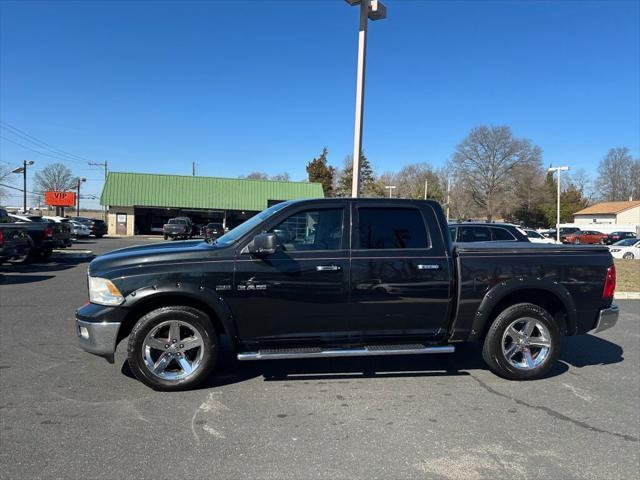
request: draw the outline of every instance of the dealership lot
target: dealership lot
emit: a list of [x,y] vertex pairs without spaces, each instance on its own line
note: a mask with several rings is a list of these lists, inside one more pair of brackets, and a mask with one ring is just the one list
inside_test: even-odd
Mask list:
[[[639,466],[640,409],[640,301],[619,301],[622,311],[618,326],[604,333],[566,339],[561,360],[550,377],[540,381],[516,383],[503,380],[489,373],[476,353],[467,347],[453,355],[406,357],[337,359],[238,364],[227,352],[222,358],[220,373],[200,390],[177,393],[155,393],[133,379],[125,364],[125,343],[120,344],[114,366],[77,348],[72,311],[86,300],[86,262],[75,260],[62,261],[1,270],[0,288],[0,420],[0,478],[291,478],[426,478],[449,479],[500,478],[633,478]],[[80,242],[79,248],[91,248],[97,255],[116,248],[153,241],[146,239],[105,238]]]

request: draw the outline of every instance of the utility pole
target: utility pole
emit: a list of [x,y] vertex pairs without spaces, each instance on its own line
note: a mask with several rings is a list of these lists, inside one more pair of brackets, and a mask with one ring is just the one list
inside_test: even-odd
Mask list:
[[77,182],[77,214],[76,216],[80,217],[80,187],[82,182],[86,182],[86,178],[82,177],[78,177]]
[[[102,167],[104,168],[104,184],[105,186],[106,184],[108,173],[108,165],[107,161],[103,161],[105,162],[91,162],[87,163],[91,166],[95,166]],[[106,223],[107,219],[107,210],[106,206],[107,205],[103,206],[103,219]]]
[[192,176],[195,176],[195,163],[193,160],[192,165]]
[[446,214],[447,222],[449,221],[450,215],[450,177],[448,177],[447,180],[447,191],[446,210]]
[[553,172],[553,171],[557,172],[557,215],[556,232],[557,242],[560,243],[560,209],[561,182],[561,171],[568,171],[570,167],[566,166],[560,167],[550,167],[547,172]]
[[362,151],[363,116],[364,102],[367,31],[368,19],[374,20],[378,20],[386,18],[386,7],[378,0],[345,0],[350,6],[359,5],[360,7],[359,24],[356,93],[353,161],[352,197],[356,198],[359,196],[360,178],[360,159]]
[[429,178],[425,179],[425,183],[424,196],[424,200],[428,199],[427,198],[428,183],[428,179]]
[[23,166],[12,170],[12,173],[23,173],[23,211],[26,215],[27,211],[27,166],[33,165],[35,161],[29,160],[23,160]]

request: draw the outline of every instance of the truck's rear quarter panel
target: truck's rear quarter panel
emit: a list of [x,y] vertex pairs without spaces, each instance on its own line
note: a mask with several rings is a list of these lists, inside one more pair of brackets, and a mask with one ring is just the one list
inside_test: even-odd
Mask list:
[[601,247],[533,244],[512,245],[495,243],[491,244],[458,244],[455,250],[458,275],[458,312],[452,327],[452,340],[464,340],[481,335],[483,327],[493,312],[489,311],[497,306],[503,298],[528,289],[534,298],[534,291],[556,297],[565,307],[568,317],[567,334],[585,333],[594,327],[599,310],[611,305],[611,299],[603,299],[602,295],[607,269],[614,263],[608,249]]

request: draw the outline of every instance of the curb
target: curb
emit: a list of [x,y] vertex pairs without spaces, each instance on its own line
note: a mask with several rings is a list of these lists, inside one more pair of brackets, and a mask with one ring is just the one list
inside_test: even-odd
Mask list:
[[52,254],[53,258],[57,257],[61,259],[83,259],[92,258],[96,255],[90,250],[54,250]]
[[640,292],[615,292],[614,297],[616,299],[621,300],[625,299],[630,300],[636,300],[640,299]]

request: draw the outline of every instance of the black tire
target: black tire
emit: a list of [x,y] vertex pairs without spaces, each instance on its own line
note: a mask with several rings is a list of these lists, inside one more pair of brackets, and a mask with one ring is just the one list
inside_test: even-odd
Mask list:
[[[173,306],[159,308],[148,313],[138,320],[130,333],[127,352],[129,366],[136,377],[142,382],[155,390],[164,391],[175,391],[192,389],[204,381],[211,373],[217,362],[219,344],[218,337],[209,318],[204,312],[188,306]],[[184,378],[176,380],[165,380],[153,374],[147,366],[144,359],[144,342],[146,337],[154,328],[163,323],[172,320],[187,324],[196,332],[203,341],[202,358],[198,367],[190,374]]]
[[28,243],[26,248],[22,250],[22,255],[9,260],[9,263],[16,265],[24,265],[29,263],[33,261],[37,253],[35,249],[33,239],[27,234],[27,241]]
[[166,240],[169,238],[168,235],[163,235],[165,241]]
[[94,238],[98,239],[103,238],[104,234],[98,234],[94,236],[96,237]]
[[626,252],[623,256],[622,258],[628,260],[633,260],[634,258],[634,254],[631,252]]
[[38,255],[38,259],[42,261],[47,261],[51,256],[53,252],[53,248],[47,248],[37,253],[39,254]]
[[[532,380],[544,377],[557,361],[560,351],[562,333],[551,315],[543,308],[537,305],[529,303],[520,303],[511,306],[502,311],[491,324],[484,341],[482,355],[484,360],[492,372],[501,377],[511,380]],[[503,340],[506,329],[516,321],[525,318],[530,318],[540,322],[548,330],[550,343],[547,355],[540,365],[530,369],[522,369],[514,367],[508,360],[503,351]]]

